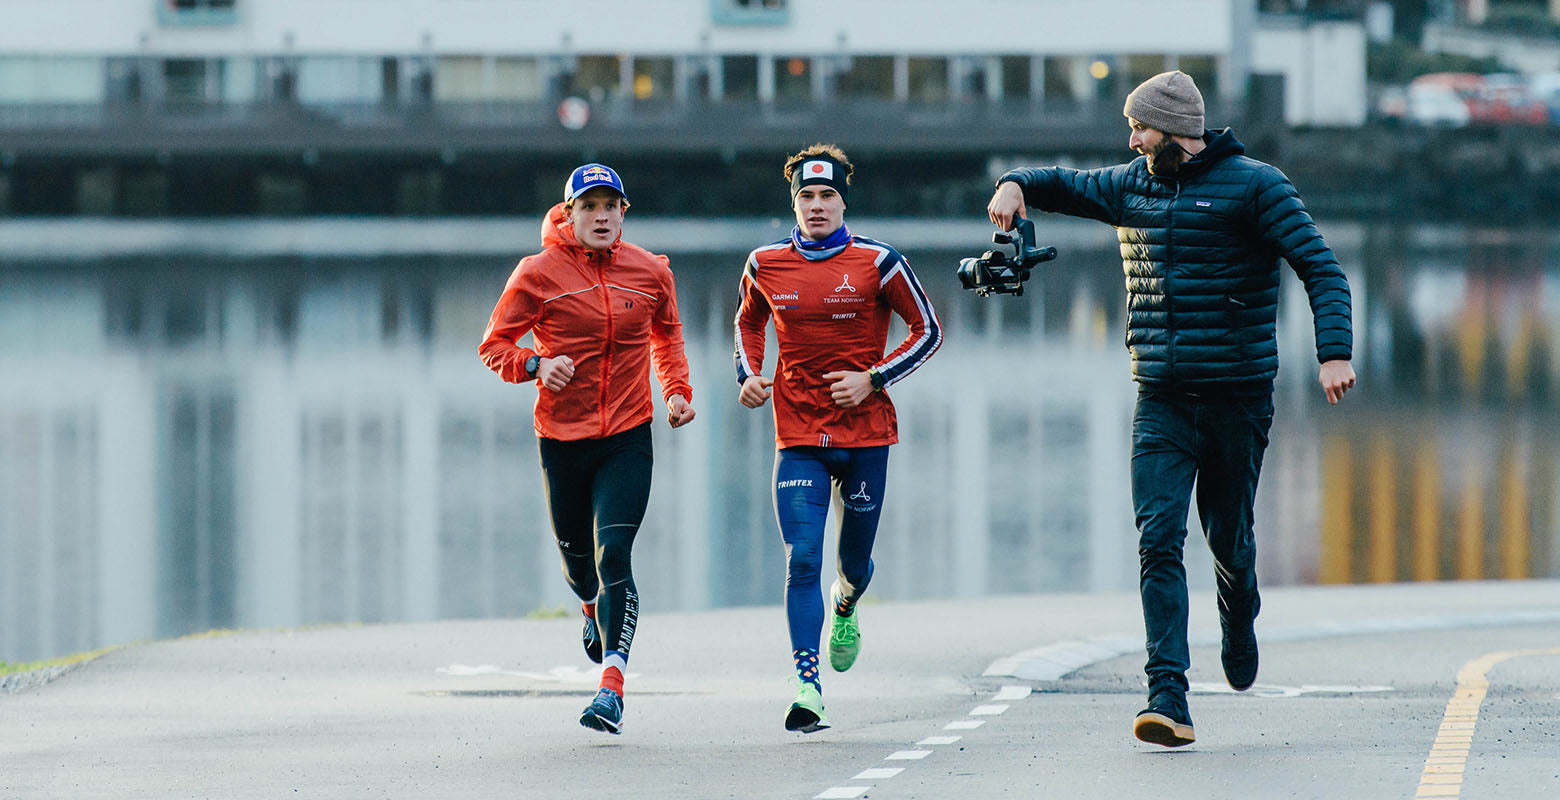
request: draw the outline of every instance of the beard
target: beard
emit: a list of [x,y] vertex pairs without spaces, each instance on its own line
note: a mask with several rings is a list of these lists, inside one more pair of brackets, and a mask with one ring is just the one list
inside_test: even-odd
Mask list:
[[1166,135],[1157,145],[1146,152],[1147,166],[1150,173],[1157,176],[1172,177],[1178,174],[1187,155],[1186,151],[1172,138]]

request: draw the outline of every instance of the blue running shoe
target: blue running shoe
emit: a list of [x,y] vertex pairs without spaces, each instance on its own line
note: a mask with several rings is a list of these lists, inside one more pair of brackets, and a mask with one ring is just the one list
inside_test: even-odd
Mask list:
[[580,718],[580,725],[611,734],[621,734],[624,700],[617,692],[607,688],[601,688],[589,706],[585,709]]
[[598,664],[602,663],[603,655],[603,643],[595,619],[587,614],[585,618],[582,633],[582,643],[587,657],[593,662]]

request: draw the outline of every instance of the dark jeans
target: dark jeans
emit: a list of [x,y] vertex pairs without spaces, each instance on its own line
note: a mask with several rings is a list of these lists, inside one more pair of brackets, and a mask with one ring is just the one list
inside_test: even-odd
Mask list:
[[1254,395],[1222,393],[1169,391],[1140,387],[1134,418],[1131,471],[1134,512],[1140,536],[1140,587],[1147,638],[1147,674],[1151,693],[1158,688],[1187,687],[1186,671],[1190,663],[1187,640],[1188,594],[1183,554],[1189,505],[1195,483],[1197,508],[1205,536],[1215,561],[1220,613],[1233,621],[1253,617],[1259,608],[1253,529],[1253,503],[1273,412],[1271,392]]
[[605,438],[568,441],[538,438],[538,444],[549,509],[567,583],[582,601],[597,603],[596,616],[605,650],[628,654],[637,625],[638,597],[631,570],[631,548],[648,504],[653,458],[650,422]]

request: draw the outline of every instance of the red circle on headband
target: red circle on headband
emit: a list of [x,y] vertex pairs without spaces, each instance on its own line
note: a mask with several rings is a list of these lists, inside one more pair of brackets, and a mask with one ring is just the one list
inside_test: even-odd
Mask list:
[[812,165],[811,171],[816,174],[824,172],[824,165],[817,163]]

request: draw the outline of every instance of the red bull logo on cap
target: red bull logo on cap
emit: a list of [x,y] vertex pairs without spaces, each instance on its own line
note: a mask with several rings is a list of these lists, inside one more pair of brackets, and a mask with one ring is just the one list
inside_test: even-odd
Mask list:
[[600,186],[610,187],[626,197],[621,180],[613,170],[603,165],[594,163],[584,165],[574,170],[565,186],[564,198],[566,203],[588,189]]

